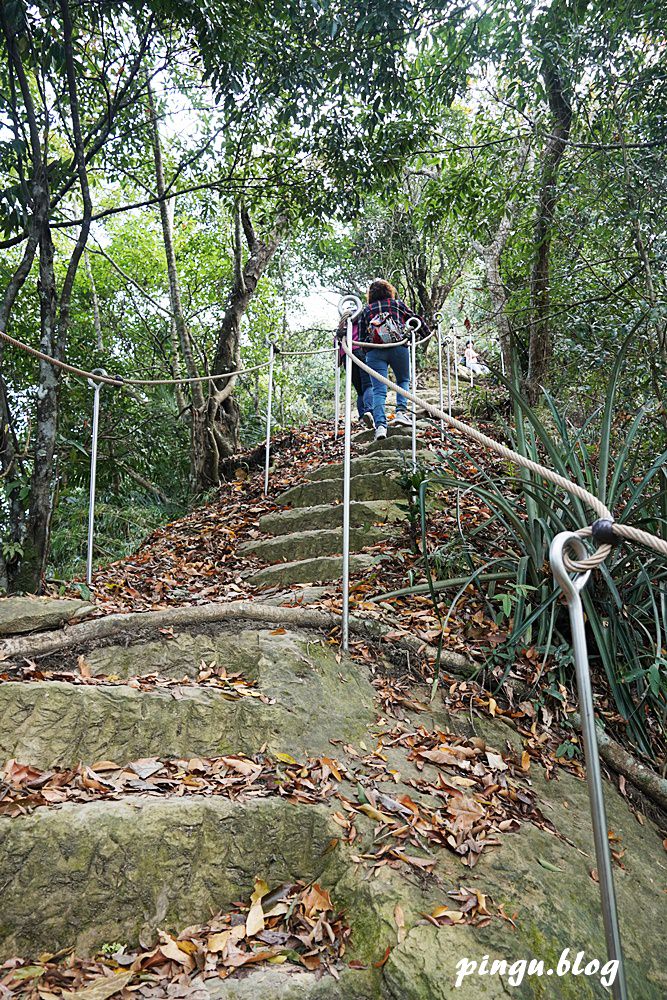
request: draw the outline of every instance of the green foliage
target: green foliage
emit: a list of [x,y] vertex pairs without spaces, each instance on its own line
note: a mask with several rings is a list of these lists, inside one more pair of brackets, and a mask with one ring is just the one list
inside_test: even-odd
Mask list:
[[[157,503],[153,497],[136,492],[124,498],[122,505],[117,501],[102,494],[98,499],[95,510],[95,522],[94,567],[116,561],[132,553],[154,530],[184,513],[184,508],[176,503]],[[83,489],[72,491],[57,508],[52,529],[49,576],[61,580],[85,575],[87,552],[88,492]]]
[[[516,584],[503,594],[488,598],[491,615],[497,617],[497,602],[511,625],[507,639],[489,656],[488,665],[502,664],[502,683],[513,665],[517,649],[533,644],[545,657],[554,644],[569,645],[568,627],[548,565],[549,545],[559,531],[575,531],[595,519],[583,501],[532,475],[492,475],[480,468],[474,478],[469,477],[470,458],[459,438],[451,438],[446,463],[451,471],[430,479],[454,489],[471,491],[489,510],[489,519],[460,537],[461,552],[469,567],[469,582],[478,586],[477,577],[487,569],[511,571]],[[595,668],[601,670],[618,712],[627,722],[628,736],[643,753],[654,753],[646,719],[667,718],[667,663],[664,652],[667,629],[667,561],[651,550],[632,544],[618,546],[582,592]],[[648,401],[634,417],[617,409],[617,394],[626,351],[620,352],[607,389],[605,407],[578,428],[571,425],[546,392],[544,411],[531,408],[517,395],[516,402],[525,426],[525,454],[604,499],[619,523],[628,523],[664,537],[667,531],[667,452],[651,454],[651,422],[656,406]],[[573,686],[572,668],[562,657],[557,662],[559,676]],[[491,560],[488,556],[490,546],[503,551]],[[647,455],[646,471],[640,471]]]

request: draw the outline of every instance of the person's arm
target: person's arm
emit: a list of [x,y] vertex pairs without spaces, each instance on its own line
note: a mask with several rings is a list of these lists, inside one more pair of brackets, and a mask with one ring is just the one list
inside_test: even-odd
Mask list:
[[361,342],[366,342],[368,339],[368,323],[370,316],[370,306],[366,305],[363,310],[358,319],[357,334],[357,339]]
[[402,300],[397,300],[397,304],[401,318],[405,322],[410,318],[418,318],[421,323],[421,327],[417,332],[417,339],[430,335],[431,331],[426,321],[411,310],[409,308]]

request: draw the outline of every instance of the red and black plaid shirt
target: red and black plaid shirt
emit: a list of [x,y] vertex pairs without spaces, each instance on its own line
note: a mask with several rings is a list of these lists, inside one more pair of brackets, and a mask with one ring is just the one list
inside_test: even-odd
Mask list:
[[[369,328],[369,323],[371,318],[380,314],[388,312],[403,327],[407,320],[416,315],[399,299],[383,299],[366,305],[358,320],[358,340],[366,342],[370,341],[371,335]],[[423,319],[421,319],[422,326],[418,333],[419,338],[427,335],[430,331]]]

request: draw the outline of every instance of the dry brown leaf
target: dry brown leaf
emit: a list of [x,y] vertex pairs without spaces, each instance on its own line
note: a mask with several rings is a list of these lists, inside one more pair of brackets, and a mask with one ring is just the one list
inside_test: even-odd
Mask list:
[[105,1000],[124,989],[135,975],[133,971],[117,973],[111,977],[103,976],[98,977],[83,989],[71,991],[63,994],[76,1000]]

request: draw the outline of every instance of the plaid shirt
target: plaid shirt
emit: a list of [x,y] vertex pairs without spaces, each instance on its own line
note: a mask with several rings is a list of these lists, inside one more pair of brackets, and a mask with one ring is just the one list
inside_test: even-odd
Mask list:
[[[366,305],[358,320],[358,340],[366,342],[371,341],[371,332],[369,328],[369,322],[371,318],[383,312],[388,312],[403,327],[408,319],[416,315],[399,299],[384,299]],[[422,326],[418,333],[419,338],[431,332],[422,318]]]

